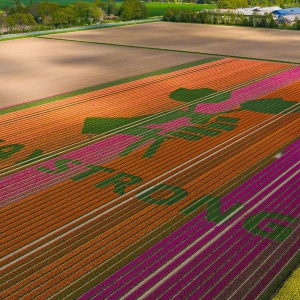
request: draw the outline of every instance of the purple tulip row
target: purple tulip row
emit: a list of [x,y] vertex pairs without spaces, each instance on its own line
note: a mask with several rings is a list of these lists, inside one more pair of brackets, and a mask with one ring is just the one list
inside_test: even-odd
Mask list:
[[[278,249],[280,242],[249,233],[245,228],[234,227],[230,229],[223,238],[232,237],[222,245],[213,245],[220,248],[210,255],[213,262],[205,269],[204,263],[199,263],[196,258],[182,273],[189,272],[189,268],[194,270],[191,277],[191,273],[175,285],[163,296],[173,295],[181,291],[178,295],[178,299],[185,294],[192,294],[194,298],[213,299],[221,298],[219,299],[228,299],[239,287],[240,289],[237,293],[236,298],[242,298],[241,295],[245,295],[249,288],[253,285],[254,279],[249,278],[254,272],[260,270],[260,276],[266,275],[267,269],[261,266],[262,262],[273,257],[280,257],[281,252]],[[272,195],[272,202],[265,207],[264,203],[253,212],[259,212],[263,209],[270,212],[280,211],[279,204],[296,206],[296,211],[290,210],[289,212],[300,216],[300,206],[297,189],[299,179],[288,183],[293,185],[294,191],[283,201],[281,192],[285,192],[283,187],[280,192]],[[261,289],[263,289],[268,284],[275,274],[270,273]],[[155,291],[162,294],[165,287],[165,290],[170,282],[160,287],[161,291]],[[284,241],[284,247],[289,248],[289,241]],[[257,294],[251,294],[254,299],[261,290],[256,290]],[[218,295],[226,289],[226,296]],[[293,238],[297,234],[294,231]],[[199,259],[205,256],[200,255]],[[209,257],[205,257],[205,262],[208,258]],[[283,220],[280,225],[284,224]],[[294,248],[293,254],[296,253]],[[197,263],[197,267],[194,267]]]
[[[273,163],[268,166],[263,170],[255,175],[250,179],[222,198],[221,202],[224,203],[224,208],[225,210],[232,206],[236,202],[242,203],[247,200],[251,197],[256,195],[257,192],[275,178],[281,173],[280,169],[285,165],[287,170],[287,167],[292,165],[299,160],[300,154],[300,139],[295,142],[287,147],[284,155],[277,160]],[[245,194],[248,194],[248,197],[245,197]],[[255,186],[255,188],[252,187]]]
[[[139,288],[128,297],[128,299],[132,298],[136,299],[144,294],[156,284],[160,285],[150,294],[149,299],[160,297],[163,299],[168,299],[179,292],[178,299],[182,299],[188,295],[196,288],[200,287],[199,295],[201,295],[211,288],[212,284],[218,281],[222,277],[241,260],[244,261],[244,267],[247,267],[257,256],[262,250],[271,245],[272,240],[263,238],[259,236],[254,236],[242,227],[245,216],[234,226],[228,230],[226,226],[220,226],[224,234],[212,244],[203,251],[202,251],[187,264],[182,264],[187,260],[195,253],[187,251],[171,264],[163,269],[154,277],[149,280],[147,279],[143,284],[138,277],[134,278],[134,282],[136,285],[140,284]],[[195,249],[201,249],[212,240],[209,236],[204,239],[205,243],[197,243]],[[280,190],[276,196],[272,194],[272,198],[277,197],[279,204],[282,200],[281,196],[282,190]],[[178,268],[175,274],[167,280],[164,279],[176,268]],[[122,288],[112,295],[113,298],[119,298]],[[262,205],[251,213],[261,212],[263,208],[265,210],[267,209]],[[272,200],[272,205],[268,204],[268,210],[273,210],[276,204]],[[291,195],[295,198],[297,194],[296,189],[296,185],[294,185],[295,192]],[[166,290],[175,283],[176,283],[166,294]],[[297,215],[300,215],[299,206],[299,202],[298,207]],[[241,277],[242,283],[247,278]],[[239,268],[240,273],[244,268]],[[259,259],[257,266],[259,266],[260,261]],[[210,296],[205,299],[212,299]],[[218,287],[215,291],[220,291]],[[294,200],[293,204],[297,205]],[[195,281],[194,277],[198,278]]]
[[[98,294],[97,299],[108,297],[117,298],[127,293],[137,285],[141,285],[133,295],[137,297],[143,294],[154,285],[165,278],[169,273],[192,256],[197,250],[202,248],[227,227],[223,225],[214,228],[214,223],[205,221],[205,212],[203,212],[137,258],[125,266],[84,295],[80,299],[89,299]],[[238,217],[244,216],[241,220],[245,220],[245,212],[273,191],[278,185],[286,180],[296,172],[299,167],[293,167],[299,160],[300,155],[299,140],[287,148],[283,156],[253,177],[221,200],[222,206],[225,210],[237,202],[245,203],[245,208],[228,224],[232,224]],[[226,255],[236,254],[235,259],[231,259],[229,264],[223,267],[223,272],[217,273],[221,277],[237,264],[236,258],[246,257],[239,264],[244,267],[249,264],[248,257],[252,260],[266,247],[270,244],[271,239],[263,239],[248,232],[242,227],[242,221],[238,221],[225,235],[228,239],[221,238],[203,251],[199,258],[202,263],[193,274],[197,274],[222,256],[226,248]],[[295,196],[295,190],[298,184],[290,185],[295,181],[299,181],[296,175],[272,195],[273,202],[268,204],[268,211],[272,212],[277,204],[276,212],[290,213],[283,210]],[[187,283],[179,278],[188,272],[182,270],[171,277],[171,282],[178,281],[178,286],[171,289],[167,294],[167,298],[179,290]],[[179,254],[199,238],[199,241],[191,247],[156,275],[145,282],[144,284],[140,284],[172,258]],[[206,275],[214,269],[210,267],[204,273],[202,289],[209,289],[213,282],[219,280],[217,275],[211,276],[210,281],[204,281]],[[171,283],[167,281],[167,285],[163,284],[155,291],[155,296],[162,294]],[[266,210],[266,205],[264,201],[263,204],[257,207],[251,214]],[[291,167],[293,168],[280,178],[280,182],[271,183]],[[262,192],[260,191],[269,184],[271,185]],[[244,268],[240,268],[232,273],[239,272]],[[258,243],[260,244],[260,248],[253,247]],[[219,284],[226,281],[226,276]],[[244,247],[240,246],[244,243],[248,243]],[[242,249],[237,254],[236,249]],[[252,248],[251,254],[246,255]],[[188,277],[188,283],[192,280]],[[203,237],[208,231],[209,234]],[[259,197],[255,197],[260,192]],[[254,201],[250,200],[254,196]],[[243,236],[242,241],[239,237]],[[196,264],[193,260],[192,265]],[[199,279],[196,284],[199,284]]]

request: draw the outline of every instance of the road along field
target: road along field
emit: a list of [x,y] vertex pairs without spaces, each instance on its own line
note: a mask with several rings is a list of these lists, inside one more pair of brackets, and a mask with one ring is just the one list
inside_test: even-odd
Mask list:
[[139,299],[184,299],[269,299],[299,262],[300,206],[299,190],[300,170],[300,66],[290,64],[231,58],[205,59],[192,66],[159,75],[151,76],[52,102],[0,114],[1,136],[0,148],[1,170],[0,176],[1,268],[4,299]]
[[300,63],[300,58],[299,51],[296,51],[300,46],[299,32],[292,30],[277,30],[258,28],[252,28],[232,26],[225,26],[201,24],[191,24],[168,22],[156,22],[149,24],[142,24],[135,26],[110,28],[105,30],[93,30],[85,32],[74,32],[52,35],[48,37],[61,39],[96,42],[101,43],[129,45],[185,51],[189,51],[195,53],[205,53],[262,59],[286,61]]

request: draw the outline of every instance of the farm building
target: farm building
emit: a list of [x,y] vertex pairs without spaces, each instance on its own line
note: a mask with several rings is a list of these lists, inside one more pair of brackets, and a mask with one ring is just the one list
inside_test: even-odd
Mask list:
[[226,12],[230,12],[238,14],[242,14],[246,16],[250,16],[254,14],[252,13],[256,13],[258,15],[264,15],[267,13],[272,13],[272,12],[280,10],[280,7],[276,6],[272,6],[274,7],[254,7],[246,8],[228,9],[224,9],[214,10],[215,12],[219,12],[223,13]]
[[277,6],[273,6],[271,7],[259,7],[252,10],[255,11],[256,11],[264,13],[271,13],[275,10],[280,10],[281,8]]
[[264,15],[266,13],[271,13],[275,10],[280,10],[280,7],[276,6],[271,6],[273,7],[260,7],[242,8],[238,8],[234,11],[236,11],[245,15],[248,16],[252,15],[255,11],[258,15]]
[[285,9],[274,10],[272,13],[277,16],[278,16],[278,18],[282,16],[292,15],[299,14],[300,14],[300,8],[296,7],[293,8]]
[[292,15],[283,15],[280,17],[276,19],[276,23],[279,24],[287,23],[285,24],[289,25],[294,25],[299,19],[300,21],[300,14],[294,14]]

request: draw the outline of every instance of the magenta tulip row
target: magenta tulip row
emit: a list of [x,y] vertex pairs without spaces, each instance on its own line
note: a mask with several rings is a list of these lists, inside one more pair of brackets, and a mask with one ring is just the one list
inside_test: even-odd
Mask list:
[[195,110],[195,112],[211,114],[214,113],[218,113],[233,109],[238,106],[242,103],[249,100],[253,100],[257,99],[266,94],[274,91],[282,87],[294,82],[298,81],[300,78],[300,67],[297,67],[290,70],[270,77],[236,90],[231,93],[231,97],[227,100],[216,104],[212,103],[204,104],[198,104]]
[[[283,156],[236,189],[221,200],[221,206],[225,211],[234,204],[238,202],[245,205],[244,209],[239,213],[228,224],[214,227],[214,223],[205,221],[205,211],[200,214],[163,240],[125,266],[84,295],[80,299],[89,299],[97,294],[99,299],[109,296],[113,298],[117,298],[131,291],[135,286],[140,285],[134,294],[134,298],[146,293],[152,286],[158,283],[192,256],[200,249],[205,249],[194,260],[172,276],[154,292],[153,296],[160,296],[172,282],[178,282],[164,297],[168,297],[175,294],[188,284],[192,290],[195,286],[201,286],[201,293],[210,289],[213,282],[219,282],[214,289],[214,293],[219,292],[228,285],[228,279],[238,275],[245,267],[267,247],[271,247],[272,243],[277,246],[278,242],[256,236],[246,230],[243,226],[243,221],[250,215],[263,211],[290,214],[296,218],[300,215],[297,187],[299,182],[299,176],[293,176],[299,169],[298,163],[300,156],[300,140],[287,147]],[[220,260],[229,262],[222,267],[222,271],[214,271],[213,265],[216,267],[221,266]],[[200,279],[205,283],[199,285],[199,279],[193,281],[193,277],[198,274],[202,274]],[[199,265],[188,277],[189,269],[195,265]],[[155,277],[150,276],[160,268],[162,269]],[[247,213],[255,204],[259,205],[253,211]],[[210,246],[205,248],[214,238],[218,239]],[[173,262],[164,267],[167,262],[176,257]],[[231,276],[225,276],[232,267]],[[277,191],[276,188],[279,184],[283,184]],[[210,281],[203,280],[209,276]],[[186,276],[185,280],[179,278]],[[284,176],[278,177],[285,172]],[[277,254],[274,249],[273,255]],[[271,197],[267,197],[272,193]],[[217,238],[220,234],[221,238]]]

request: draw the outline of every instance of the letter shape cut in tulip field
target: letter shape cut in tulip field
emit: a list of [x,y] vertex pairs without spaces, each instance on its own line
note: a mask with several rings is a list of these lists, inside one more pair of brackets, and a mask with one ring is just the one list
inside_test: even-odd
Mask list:
[[[282,242],[295,230],[291,227],[296,223],[300,221],[299,220],[290,216],[278,213],[261,212],[250,216],[246,218],[243,224],[246,229],[253,234],[258,235]],[[263,226],[262,223],[266,223]]]

